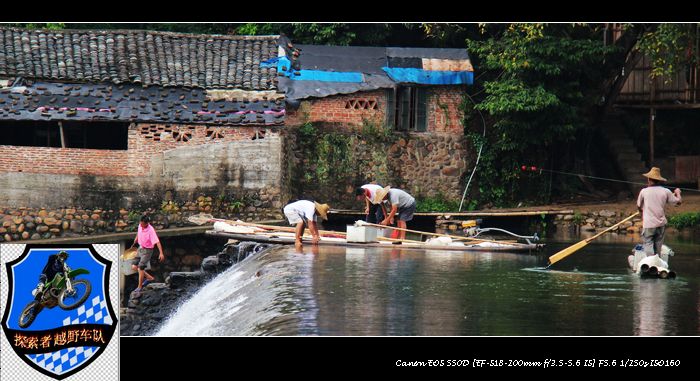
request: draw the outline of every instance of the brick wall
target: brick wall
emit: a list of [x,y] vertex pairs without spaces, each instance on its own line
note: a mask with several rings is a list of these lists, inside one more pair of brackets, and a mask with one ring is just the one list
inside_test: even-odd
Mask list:
[[339,123],[349,127],[361,127],[365,119],[380,126],[385,124],[386,99],[385,90],[372,91],[360,92],[347,95],[339,95],[322,98],[314,98],[313,100],[301,102],[301,106],[296,110],[287,109],[287,114],[285,120],[285,124],[291,126],[300,125],[306,122],[316,122]]
[[128,129],[128,150],[110,150],[14,146],[0,145],[0,172],[16,172],[108,176],[142,176],[150,172],[151,158],[155,155],[171,149],[200,145],[251,139],[257,131],[260,137],[272,131],[270,129],[253,127],[217,127],[197,125],[133,124]]
[[0,146],[0,172],[52,173],[57,174],[86,174],[120,176],[127,176],[128,172],[124,165],[128,159],[127,151],[87,149],[68,149],[44,147],[34,147]]
[[[343,95],[339,95],[303,101],[297,110],[287,109],[286,125],[295,126],[310,122],[336,123],[343,127],[360,127],[366,119],[380,126],[385,125],[386,111],[386,90],[376,90]],[[458,134],[463,134],[463,113],[460,109],[464,88],[460,86],[430,86],[428,92],[428,132]]]
[[427,130],[430,132],[458,134],[463,134],[463,112],[459,109],[465,89],[461,86],[436,86],[430,88],[428,100],[428,126]]
[[129,127],[128,146],[128,156],[127,171],[129,176],[138,176],[150,171],[151,160],[153,156],[169,150],[206,144],[223,143],[241,140],[251,140],[257,132],[259,136],[263,136],[273,130],[268,128],[256,127],[220,127],[196,125],[148,124],[136,124]]

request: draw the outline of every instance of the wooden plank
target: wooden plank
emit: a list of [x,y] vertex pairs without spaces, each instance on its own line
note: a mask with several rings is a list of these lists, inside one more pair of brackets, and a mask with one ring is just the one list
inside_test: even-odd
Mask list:
[[[323,246],[333,246],[363,248],[376,248],[425,250],[454,251],[466,252],[473,251],[500,252],[498,251],[513,252],[532,252],[537,250],[545,245],[535,244],[517,246],[499,247],[481,247],[472,245],[468,246],[442,246],[421,244],[405,243],[401,245],[374,243],[356,243],[332,241],[322,241],[317,244]],[[205,233],[211,236],[227,238],[243,241],[249,241],[290,245],[294,244],[294,239],[275,238],[271,238],[263,236],[238,234],[219,232],[210,230]],[[303,243],[310,244],[306,239]]]
[[[420,216],[437,216],[466,217],[492,216],[496,217],[501,216],[531,216],[544,214],[546,215],[569,214],[574,214],[574,210],[544,210],[540,211],[534,210],[536,211],[481,211],[459,212],[417,212],[413,215]],[[330,210],[329,214],[363,215],[365,215],[364,211],[348,210]]]

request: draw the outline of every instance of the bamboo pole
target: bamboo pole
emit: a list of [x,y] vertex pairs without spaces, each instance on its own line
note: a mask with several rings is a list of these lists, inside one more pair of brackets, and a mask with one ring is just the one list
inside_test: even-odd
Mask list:
[[[388,226],[381,225],[369,223],[364,223],[364,225],[377,227],[382,228],[387,228],[395,230],[408,232],[435,236],[442,237],[447,237],[452,239],[463,240],[467,240],[477,242],[488,242],[501,244],[505,243],[502,241],[488,240],[469,237],[458,236],[436,233],[427,232]],[[514,245],[522,245],[517,243]],[[512,245],[512,243],[508,243]]]

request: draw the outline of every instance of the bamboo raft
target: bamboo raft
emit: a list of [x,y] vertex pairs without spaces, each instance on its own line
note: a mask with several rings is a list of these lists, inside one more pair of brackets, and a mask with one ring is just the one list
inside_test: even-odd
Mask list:
[[[450,238],[449,244],[440,244],[439,240],[428,242],[413,240],[401,240],[377,236],[378,242],[365,243],[347,242],[346,233],[342,232],[319,230],[320,240],[318,244],[324,246],[337,246],[359,248],[385,248],[458,251],[515,252],[532,252],[540,249],[545,245],[520,243],[512,241],[497,241],[485,239],[407,230],[425,235]],[[295,239],[294,228],[288,227],[256,224],[237,221],[215,219],[208,215],[191,216],[189,220],[194,223],[201,224],[209,222],[215,222],[212,230],[208,230],[205,234],[212,236],[244,241],[290,245],[294,245]],[[305,234],[302,239],[304,243],[311,243],[311,235]],[[400,245],[395,244],[398,241]]]

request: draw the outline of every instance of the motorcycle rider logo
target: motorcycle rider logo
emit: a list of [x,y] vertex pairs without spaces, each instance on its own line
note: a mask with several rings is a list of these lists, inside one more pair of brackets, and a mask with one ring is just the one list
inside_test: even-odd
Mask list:
[[8,283],[8,298],[2,320],[2,326],[11,347],[23,361],[42,373],[59,380],[74,374],[87,366],[103,352],[115,332],[117,321],[109,296],[109,278],[111,262],[103,258],[89,245],[55,248],[28,245],[20,257],[6,264]]

